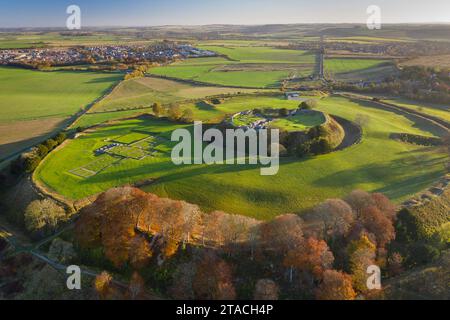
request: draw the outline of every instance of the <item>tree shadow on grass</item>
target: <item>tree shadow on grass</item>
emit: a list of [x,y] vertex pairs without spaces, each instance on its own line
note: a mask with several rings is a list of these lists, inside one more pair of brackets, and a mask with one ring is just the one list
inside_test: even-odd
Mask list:
[[[392,161],[385,165],[381,164],[373,164],[363,165],[353,169],[340,171],[323,177],[314,182],[315,186],[326,188],[335,188],[350,187],[355,190],[359,185],[370,183],[384,182],[388,185],[384,187],[367,191],[379,192],[383,193],[392,199],[396,199],[419,192],[435,182],[444,174],[444,160],[448,157],[444,156],[435,158],[431,158],[425,154],[421,156],[412,156],[394,161]],[[425,170],[430,167],[438,166],[442,163],[442,168],[436,168],[432,170]]]
[[348,100],[358,104],[363,107],[366,107],[378,110],[381,110],[396,114],[404,117],[415,124],[411,125],[413,127],[432,134],[439,137],[447,135],[448,133],[447,131],[428,120],[404,111],[389,108],[379,104],[358,99],[354,99],[349,97]]

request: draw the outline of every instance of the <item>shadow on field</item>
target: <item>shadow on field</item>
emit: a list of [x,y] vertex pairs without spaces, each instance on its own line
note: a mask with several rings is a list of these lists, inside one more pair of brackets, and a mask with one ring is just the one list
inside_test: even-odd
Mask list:
[[396,114],[404,117],[413,123],[412,127],[428,132],[436,136],[441,137],[446,135],[448,133],[437,125],[426,119],[417,116],[408,112],[389,108],[379,104],[357,99],[349,98],[349,100],[362,106],[378,110],[381,110]]
[[[371,164],[365,165],[349,170],[345,170],[329,175],[324,176],[314,182],[314,186],[325,188],[338,188],[345,184],[353,185],[356,190],[359,185],[380,181],[389,182],[388,186],[373,191],[376,192],[381,192],[393,199],[399,198],[406,195],[415,193],[426,188],[440,178],[444,172],[444,160],[448,157],[444,156],[435,158],[430,158],[426,155],[411,155],[410,157],[396,161],[390,161],[387,165],[379,164]],[[424,168],[441,164],[442,162],[442,169],[437,169],[431,172],[424,173],[420,168]]]

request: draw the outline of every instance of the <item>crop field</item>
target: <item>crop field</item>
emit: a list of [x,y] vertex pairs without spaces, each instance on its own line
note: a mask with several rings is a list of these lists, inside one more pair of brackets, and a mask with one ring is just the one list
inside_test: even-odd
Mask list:
[[347,58],[326,58],[324,62],[324,69],[325,75],[329,78],[335,78],[340,80],[353,81],[358,81],[362,80],[367,81],[381,80],[387,76],[397,73],[395,67],[391,64],[389,60],[369,59]]
[[346,59],[332,58],[330,59],[325,59],[325,70],[336,74],[341,73],[345,73],[363,70],[373,68],[381,65],[387,63],[387,60],[367,59]]
[[66,124],[69,117],[75,114],[99,97],[115,83],[120,80],[121,76],[113,74],[79,72],[43,72],[12,68],[0,67],[0,115],[0,147],[2,158],[20,151],[44,139]]
[[254,92],[258,90],[251,90],[221,87],[197,86],[170,80],[148,77],[143,78],[126,80],[116,87],[113,92],[100,102],[95,105],[89,112],[94,113],[112,111],[125,111],[128,109],[150,107],[153,103],[158,102],[162,104],[178,102],[186,100],[203,98],[209,96],[224,94],[234,94],[238,92],[245,93]]
[[175,63],[171,65],[152,69],[150,73],[157,75],[220,85],[262,88],[272,88],[279,87],[281,81],[288,78],[303,77],[309,76],[313,73],[315,62],[315,56],[305,51],[277,49],[268,47],[222,46],[200,46],[202,49],[214,51],[227,57],[216,57],[191,59]]
[[[141,160],[125,159],[89,178],[79,178],[68,172],[73,169],[83,167],[96,159],[92,151],[105,144],[104,138],[121,136],[134,132],[151,132],[167,139],[173,129],[187,126],[149,118],[142,118],[123,121],[103,127],[91,133],[69,142],[66,147],[49,155],[35,172],[35,179],[68,198],[79,199],[106,190],[111,187],[148,179],[158,179],[154,184],[147,186],[145,190],[163,196],[198,204],[206,210],[222,210],[267,220],[285,212],[299,212],[325,199],[340,197],[355,189],[382,192],[398,203],[428,186],[444,174],[448,157],[435,148],[418,146],[395,141],[390,138],[390,133],[399,132],[432,136],[435,132],[429,125],[409,119],[402,115],[378,109],[370,103],[359,103],[342,97],[334,96],[319,100],[318,110],[352,120],[362,116],[366,118],[363,127],[364,135],[361,143],[331,154],[302,159],[290,158],[282,159],[279,172],[276,176],[261,176],[259,166],[245,165],[196,165],[176,166],[172,164],[169,153],[160,153],[154,157],[147,157]],[[227,111],[247,110],[262,104],[274,102],[274,98],[260,101],[238,97],[239,101],[228,101],[223,104],[222,109],[228,103]],[[276,107],[283,105],[292,109],[297,107],[293,102],[279,99]],[[174,143],[167,141],[163,146],[168,152]]]
[[278,63],[296,63],[298,64],[307,63],[314,64],[315,56],[305,51],[280,49],[265,47],[245,47],[211,46],[200,46],[201,49],[213,51],[226,56],[230,59],[242,63],[256,63],[260,64],[267,63],[265,64]]
[[270,125],[272,127],[288,131],[303,131],[312,127],[317,126],[325,122],[325,116],[320,113],[297,113],[296,115],[285,118],[277,119],[271,122]]

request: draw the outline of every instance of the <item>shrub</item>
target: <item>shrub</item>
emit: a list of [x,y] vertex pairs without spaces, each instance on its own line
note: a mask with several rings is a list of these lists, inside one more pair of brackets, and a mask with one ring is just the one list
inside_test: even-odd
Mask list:
[[310,154],[311,152],[311,142],[307,141],[298,145],[295,150],[295,152],[296,156],[300,157],[304,157]]
[[43,158],[48,154],[49,150],[44,144],[41,144],[37,146],[35,152],[39,158],[40,156],[41,160]]
[[410,254],[407,260],[407,264],[410,266],[415,266],[429,263],[434,261],[441,255],[438,249],[432,245],[424,242],[418,242],[411,246],[410,250]]
[[170,120],[175,121],[181,120],[180,119],[182,115],[182,112],[179,106],[177,105],[171,105],[169,108],[168,112],[168,116]]
[[299,109],[304,110],[311,110],[317,107],[317,101],[315,100],[310,99],[305,101],[304,101],[300,103],[299,108]]
[[66,140],[67,138],[66,134],[61,132],[62,133],[57,134],[53,140],[54,140],[59,144],[60,144]]
[[55,140],[51,139],[47,139],[43,145],[50,151],[54,149],[58,144]]
[[323,138],[319,138],[314,140],[313,140],[311,144],[311,152],[314,154],[325,154],[331,152],[333,149],[330,143],[327,139]]
[[30,173],[34,171],[40,163],[41,159],[37,154],[33,153],[29,153],[24,156],[23,161],[24,164],[23,167],[26,173]]
[[27,230],[38,236],[45,236],[55,231],[59,223],[66,218],[65,210],[53,201],[49,199],[42,200],[35,200],[29,204],[25,211],[25,225]]
[[156,102],[152,105],[152,110],[154,114],[156,117],[160,117],[163,113],[163,109],[160,103]]
[[185,123],[190,123],[194,122],[194,115],[192,110],[190,109],[185,109],[182,114],[180,120]]
[[282,108],[277,112],[279,112],[279,116],[281,117],[285,117],[288,116],[289,112],[287,108]]

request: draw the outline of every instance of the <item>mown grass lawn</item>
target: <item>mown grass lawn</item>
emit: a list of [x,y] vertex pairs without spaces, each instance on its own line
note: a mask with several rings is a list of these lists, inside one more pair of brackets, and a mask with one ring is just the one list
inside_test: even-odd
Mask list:
[[[168,153],[139,161],[130,159],[113,166],[90,178],[82,179],[69,174],[69,170],[82,166],[94,160],[93,150],[105,144],[104,140],[109,137],[123,135],[137,129],[143,129],[169,137],[171,131],[180,126],[164,121],[144,119],[127,120],[71,141],[62,150],[52,153],[39,167],[35,173],[35,178],[68,198],[79,199],[108,189],[112,187],[152,178],[158,178],[156,183],[144,189],[159,195],[198,204],[206,210],[220,210],[265,219],[287,212],[299,212],[329,198],[342,197],[354,189],[381,192],[398,202],[427,187],[444,174],[444,165],[449,158],[433,148],[416,146],[391,140],[388,135],[393,132],[403,132],[426,135],[432,135],[433,131],[425,125],[415,123],[401,115],[377,109],[371,104],[360,104],[341,97],[329,97],[319,101],[318,110],[353,120],[363,115],[367,120],[364,125],[364,137],[361,143],[339,152],[303,159],[283,159],[278,174],[274,176],[260,176],[260,167],[247,165],[202,165],[176,166],[172,164]],[[239,101],[231,109],[248,110],[252,102]],[[166,151],[170,151],[170,145],[166,145]]]

